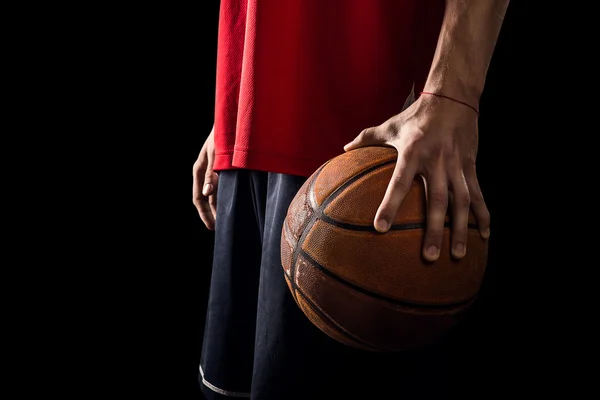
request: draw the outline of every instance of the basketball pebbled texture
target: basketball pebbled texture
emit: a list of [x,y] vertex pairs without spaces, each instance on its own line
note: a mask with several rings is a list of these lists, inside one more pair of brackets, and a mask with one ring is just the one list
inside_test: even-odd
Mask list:
[[440,257],[434,262],[425,261],[421,252],[425,226],[426,208],[425,188],[421,178],[415,179],[398,212],[390,230],[382,234],[373,229],[373,221],[395,167],[397,152],[392,147],[372,146],[349,151],[326,162],[306,180],[291,203],[282,229],[281,252],[282,264],[286,281],[295,301],[312,323],[335,340],[353,347],[373,351],[402,351],[422,346],[437,340],[456,324],[460,316],[472,305],[482,284],[487,260],[487,242],[480,237],[473,214],[469,216],[467,254],[459,261],[450,256],[450,220],[447,215]]

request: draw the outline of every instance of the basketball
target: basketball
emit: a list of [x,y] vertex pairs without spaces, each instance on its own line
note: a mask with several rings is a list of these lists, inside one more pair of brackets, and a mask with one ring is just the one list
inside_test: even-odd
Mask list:
[[323,332],[339,342],[358,349],[382,352],[409,350],[434,343],[452,329],[474,302],[480,290],[486,267],[488,252],[488,242],[480,237],[474,215],[470,213],[466,256],[459,260],[455,259],[450,254],[451,218],[447,213],[440,258],[434,262],[426,261],[421,254],[426,222],[426,194],[423,179],[418,175],[403,201],[390,230],[385,233],[376,232],[373,222],[393,173],[397,157],[396,149],[383,146],[371,146],[351,150],[327,161],[306,180],[291,203],[282,229],[281,258],[285,279],[296,303],[310,321]]

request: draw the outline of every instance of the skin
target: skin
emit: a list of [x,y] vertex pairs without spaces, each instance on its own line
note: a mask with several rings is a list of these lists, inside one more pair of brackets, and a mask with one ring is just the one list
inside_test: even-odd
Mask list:
[[213,170],[215,153],[214,138],[214,125],[202,148],[196,161],[193,166],[193,203],[196,207],[203,222],[208,229],[214,230],[215,226],[217,197],[218,178],[218,174]]
[[[490,216],[479,185],[475,168],[478,145],[478,114],[472,109],[458,102],[430,95],[421,95],[410,107],[377,126],[365,129],[352,141],[343,147],[345,151],[372,145],[384,145],[396,148],[398,155],[396,167],[374,221],[375,228],[382,233],[387,231],[417,174],[425,179],[427,194],[427,224],[422,255],[426,260],[435,261],[439,256],[443,235],[444,218],[449,207],[452,214],[451,254],[460,260],[466,254],[468,213],[471,208],[477,220],[481,237],[488,239],[490,234]],[[443,94],[477,108],[484,86],[487,72],[506,11],[510,0],[447,0],[444,18],[437,47],[427,81],[423,91]],[[215,225],[218,176],[213,170],[214,156],[214,127],[205,142],[193,167],[193,202],[207,228],[213,230]]]
[[[378,126],[363,130],[355,139],[344,147],[346,151],[369,145],[385,145],[395,147],[398,152],[398,160],[383,200],[375,216],[374,225],[379,232],[386,232],[395,216],[416,175],[422,176],[426,182],[427,200],[427,223],[422,255],[426,260],[434,261],[439,257],[443,235],[444,219],[449,206],[452,214],[451,255],[459,259],[466,255],[467,245],[468,213],[471,208],[477,220],[480,234],[486,240],[490,235],[490,216],[479,185],[476,173],[476,160],[478,145],[478,113],[471,108],[453,100],[424,94],[404,111]],[[505,0],[447,0],[444,18],[432,65],[423,91],[443,94],[477,108],[484,86],[487,72],[509,1]]]

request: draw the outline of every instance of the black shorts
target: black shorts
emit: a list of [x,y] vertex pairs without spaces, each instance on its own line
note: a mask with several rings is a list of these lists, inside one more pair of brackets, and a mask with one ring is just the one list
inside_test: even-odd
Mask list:
[[382,354],[353,349],[332,339],[313,325],[297,306],[284,279],[280,256],[281,228],[291,201],[306,178],[281,174],[242,170],[219,172],[218,198],[212,276],[200,363],[199,381],[206,399],[248,398],[255,400],[313,399],[331,395],[336,399],[359,396],[368,399],[444,399],[448,384],[447,351],[443,345],[413,353]]

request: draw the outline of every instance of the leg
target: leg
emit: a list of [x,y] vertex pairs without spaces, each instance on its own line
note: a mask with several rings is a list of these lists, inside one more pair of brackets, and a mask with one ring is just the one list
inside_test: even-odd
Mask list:
[[284,278],[280,252],[281,231],[289,205],[305,179],[300,177],[270,173],[268,182],[259,293],[254,366],[252,385],[252,400],[291,399],[309,398],[305,394],[320,394],[310,390],[317,380],[319,360],[314,356],[321,351],[326,351],[327,347],[323,345],[331,340],[310,323],[298,307],[290,293]]
[[223,171],[219,175],[218,199],[212,275],[200,365],[200,380],[202,390],[208,400],[236,397],[250,397],[256,317],[256,307],[261,255],[261,231],[255,211],[253,195],[250,185],[250,173],[246,171]]
[[294,301],[283,276],[280,249],[281,231],[289,205],[304,180],[293,176],[269,173],[261,266],[252,390],[252,400],[291,399],[305,399],[332,396],[336,398],[349,398],[361,394],[365,398],[414,399],[444,399],[445,385],[445,361],[443,349],[435,348],[410,353],[390,354],[372,353],[351,348],[337,342],[313,326]]

